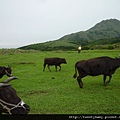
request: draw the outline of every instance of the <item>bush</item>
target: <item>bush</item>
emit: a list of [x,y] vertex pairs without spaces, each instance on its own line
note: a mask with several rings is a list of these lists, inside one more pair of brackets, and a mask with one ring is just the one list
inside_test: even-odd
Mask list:
[[82,50],[89,50],[91,48],[89,46],[86,46],[82,47]]
[[108,46],[109,51],[110,50],[114,49],[114,47],[112,46]]

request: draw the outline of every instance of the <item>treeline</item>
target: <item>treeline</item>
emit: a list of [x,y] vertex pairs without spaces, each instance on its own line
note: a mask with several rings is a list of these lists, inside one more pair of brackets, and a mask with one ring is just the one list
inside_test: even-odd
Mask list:
[[73,50],[77,49],[73,46],[60,46],[54,47],[43,45],[38,45],[34,44],[29,46],[25,47],[27,46],[23,47],[22,47],[18,49],[30,50],[34,50],[47,51],[52,51],[61,50],[65,51],[69,50]]
[[47,44],[50,42],[38,44],[34,44],[27,46],[22,47],[19,49],[29,50],[33,50],[48,51],[63,50],[63,51],[70,50],[76,50],[80,44],[81,46],[82,44],[82,50],[87,50],[92,49],[90,50],[99,49],[110,49],[108,50],[115,49],[120,49],[120,38],[113,38],[109,39],[92,41],[83,41],[79,42],[81,41],[70,42],[70,45],[68,42],[68,46],[66,45],[64,45],[64,41],[63,40],[63,44],[58,44],[60,45],[55,46],[55,44]]

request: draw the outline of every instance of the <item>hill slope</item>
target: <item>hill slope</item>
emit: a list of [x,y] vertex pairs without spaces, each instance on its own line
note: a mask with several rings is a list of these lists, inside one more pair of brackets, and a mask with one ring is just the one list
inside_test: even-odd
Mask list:
[[116,19],[110,19],[108,20],[104,20],[97,24],[95,26],[90,29],[86,31],[82,31],[75,33],[71,33],[73,34],[66,35],[57,40],[47,42],[43,43],[34,44],[26,46],[20,47],[20,49],[28,49],[43,50],[68,50],[75,49],[79,46],[78,45],[86,46],[91,45],[98,45],[107,44],[120,43],[120,21]]

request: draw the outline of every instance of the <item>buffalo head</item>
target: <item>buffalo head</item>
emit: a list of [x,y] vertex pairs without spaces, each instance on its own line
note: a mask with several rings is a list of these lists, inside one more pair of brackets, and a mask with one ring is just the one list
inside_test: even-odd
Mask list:
[[11,77],[12,75],[12,70],[10,66],[8,65],[9,66],[5,67],[5,72],[8,77]]
[[67,64],[67,63],[65,58],[61,58],[61,63]]
[[0,113],[3,114],[1,113],[16,114],[28,114],[29,110],[30,112],[30,107],[21,100],[18,96],[14,88],[13,89],[9,83],[8,85],[8,82],[14,79],[17,79],[17,77],[10,77],[2,83],[0,83]]
[[0,66],[0,77],[1,79],[4,75],[8,75],[6,76],[11,77],[12,75],[12,70],[10,66],[4,67],[5,66]]

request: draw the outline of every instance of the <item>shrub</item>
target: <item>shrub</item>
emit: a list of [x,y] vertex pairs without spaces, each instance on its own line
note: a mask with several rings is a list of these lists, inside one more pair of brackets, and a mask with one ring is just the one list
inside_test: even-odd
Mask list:
[[109,51],[110,50],[114,49],[114,47],[112,46],[108,46]]

